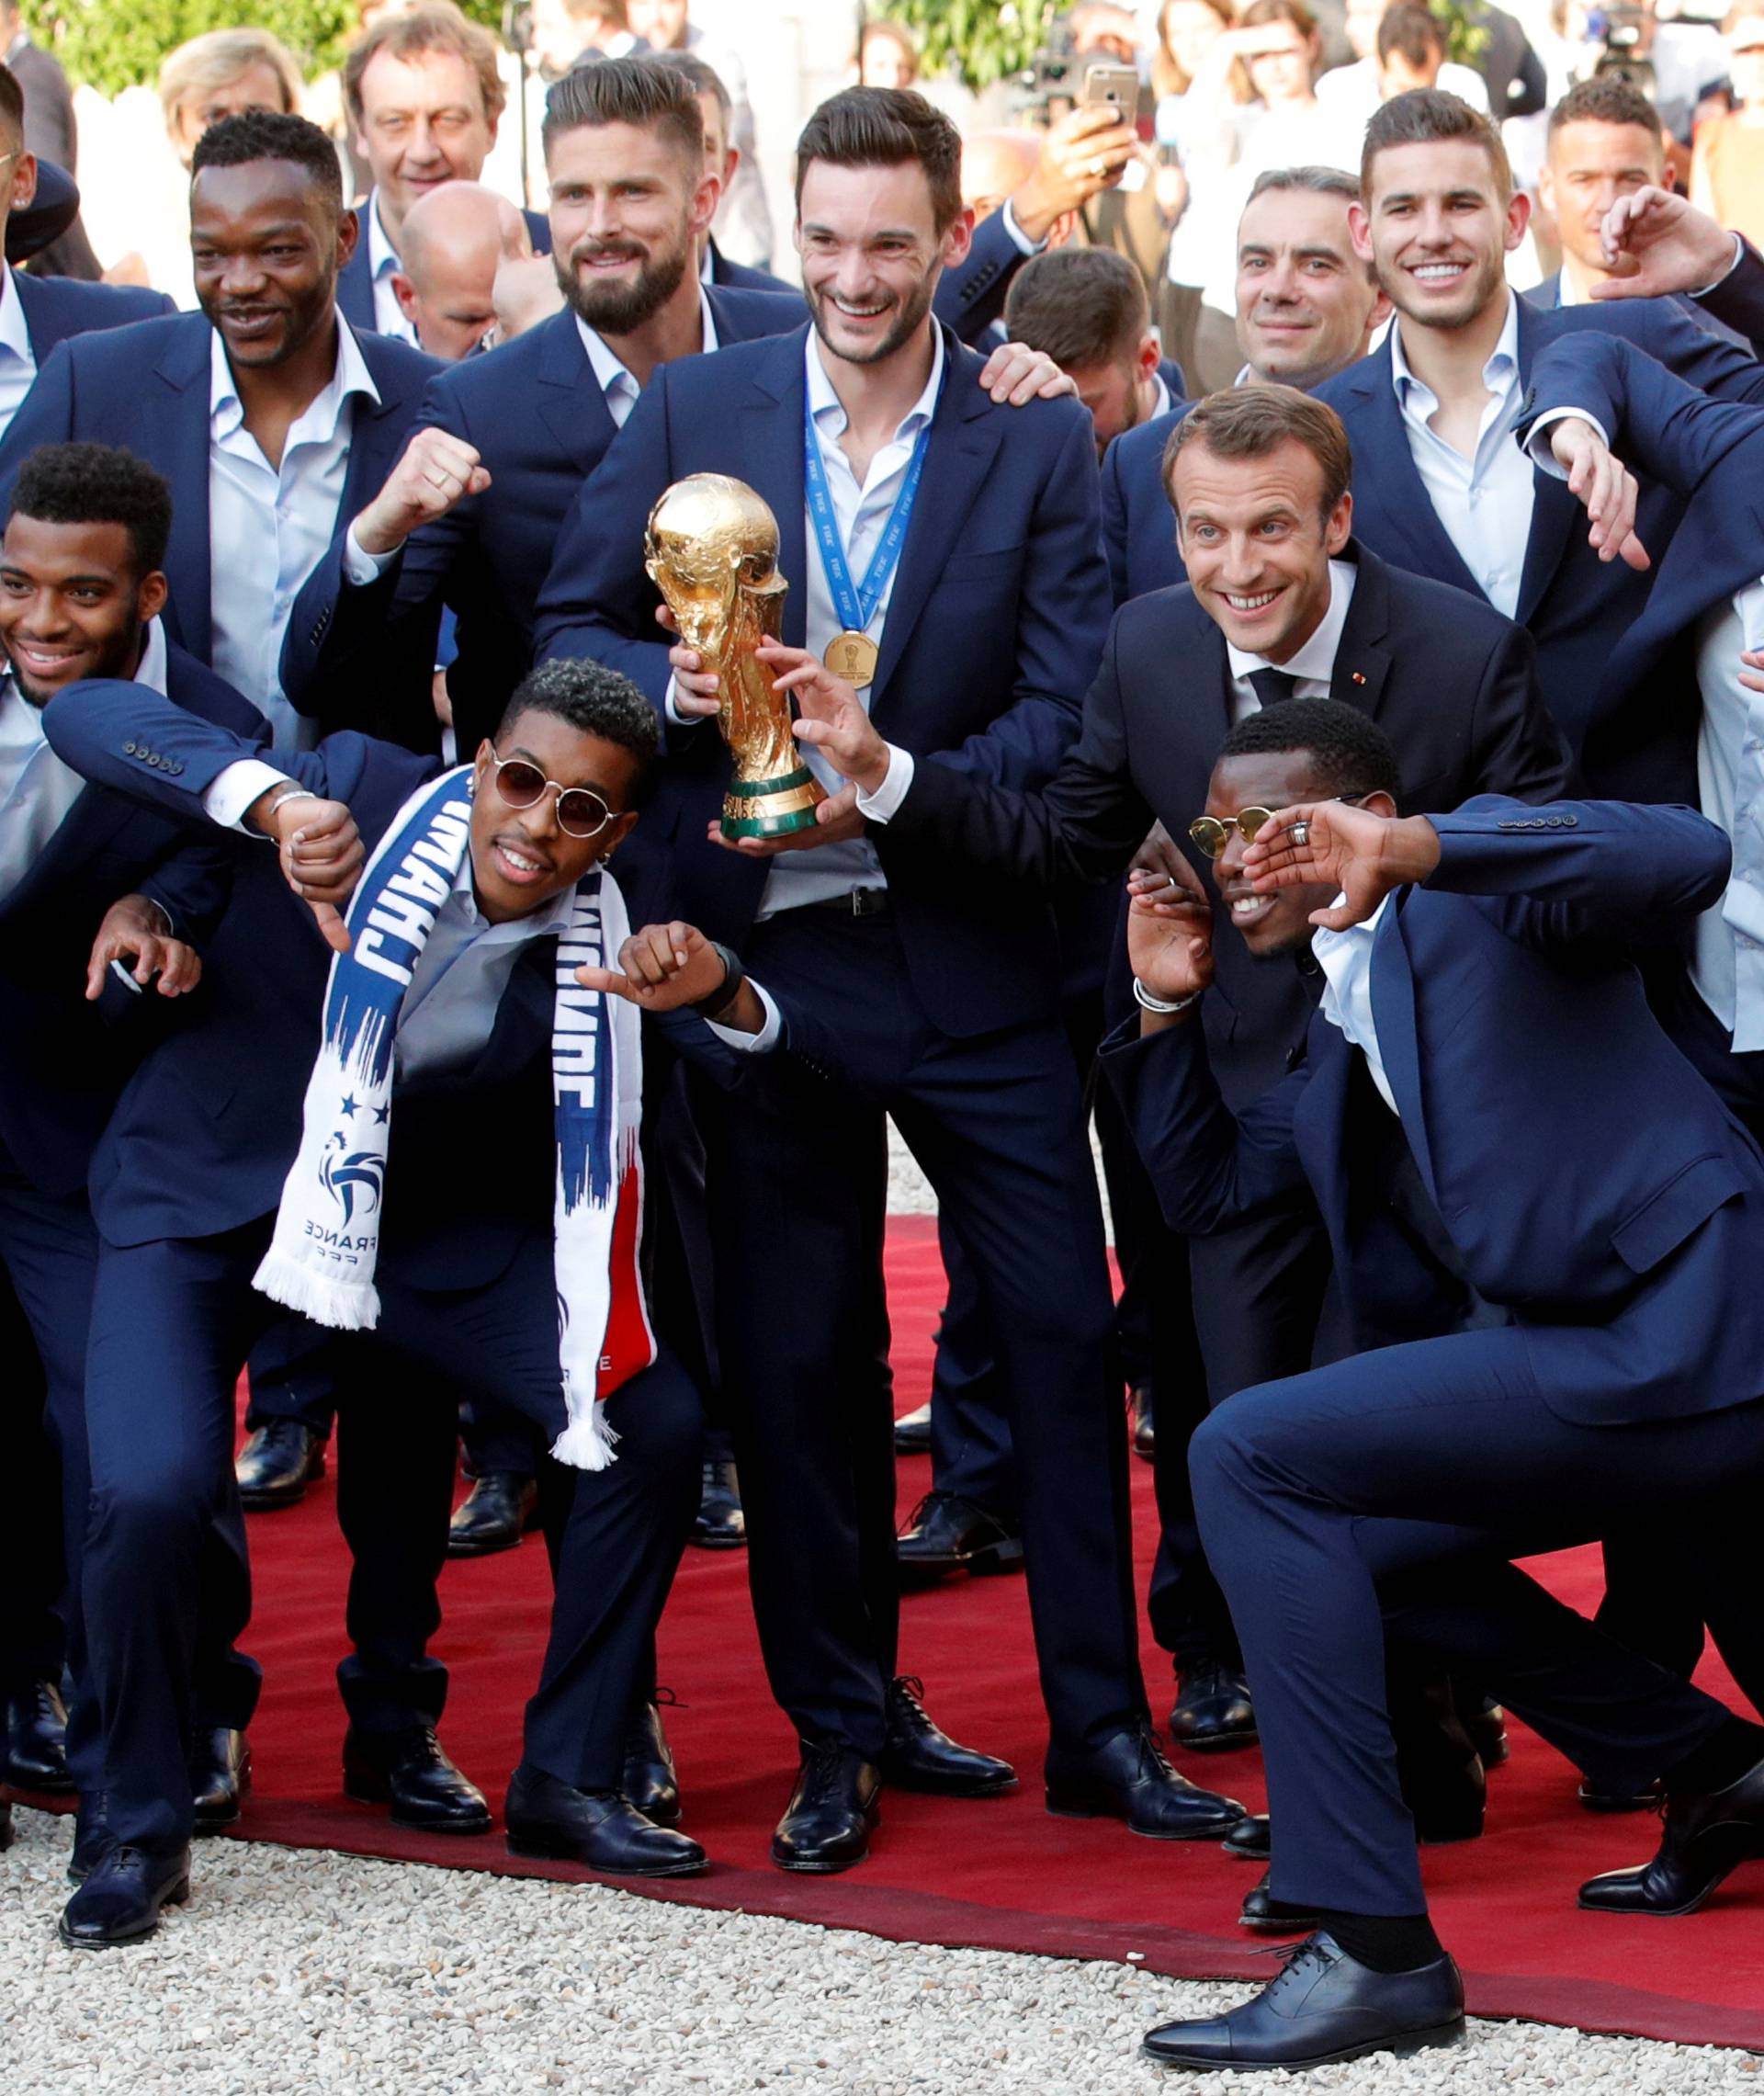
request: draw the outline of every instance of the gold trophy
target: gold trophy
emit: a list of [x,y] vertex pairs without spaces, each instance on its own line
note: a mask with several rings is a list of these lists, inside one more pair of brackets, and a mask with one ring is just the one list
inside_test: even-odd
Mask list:
[[786,580],[778,572],[779,532],[775,516],[763,498],[741,480],[701,472],[677,482],[665,492],[650,513],[646,532],[646,567],[677,619],[681,638],[719,678],[719,729],[734,757],[734,773],[726,788],[720,827],[726,838],[780,836],[812,827],[823,789],[806,765],[791,730],[791,706],[753,651],[779,638]]

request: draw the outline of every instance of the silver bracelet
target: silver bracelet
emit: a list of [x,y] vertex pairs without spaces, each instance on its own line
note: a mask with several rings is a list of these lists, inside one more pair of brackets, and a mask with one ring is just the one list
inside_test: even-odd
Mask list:
[[266,826],[266,834],[268,835],[267,825],[283,804],[296,798],[321,799],[317,792],[289,783],[276,792],[261,820]]
[[1159,1015],[1170,1015],[1181,1013],[1195,1003],[1203,993],[1198,990],[1174,1001],[1162,1000],[1152,995],[1136,975],[1132,980],[1132,987],[1135,999],[1142,1009]]

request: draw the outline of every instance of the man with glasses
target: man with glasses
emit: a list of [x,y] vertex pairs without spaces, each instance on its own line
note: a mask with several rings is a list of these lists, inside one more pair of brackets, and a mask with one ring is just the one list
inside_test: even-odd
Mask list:
[[[1469,595],[1389,567],[1353,538],[1350,451],[1339,417],[1313,397],[1283,385],[1249,384],[1206,397],[1175,426],[1165,476],[1189,583],[1136,597],[1116,612],[1078,742],[1043,791],[1026,795],[921,762],[888,831],[1046,885],[1114,878],[1158,821],[1179,839],[1203,809],[1218,738],[1232,724],[1293,697],[1334,697],[1375,719],[1398,749],[1414,807],[1446,810],[1480,790],[1547,799],[1566,786],[1566,758],[1537,687],[1529,636]],[[1272,1209],[1242,1233],[1232,1329],[1208,1343],[1210,1399],[1310,1363],[1329,1252],[1309,1204],[1296,1199]],[[1204,1013],[1216,1074],[1234,1111],[1263,1095],[1299,1054],[1321,983],[1315,967],[1253,969],[1242,941],[1219,939],[1217,994]],[[1201,1550],[1186,1482],[1187,1432],[1173,1405],[1160,1411],[1155,1456],[1163,1533],[1151,1591],[1151,1626],[1183,1676],[1201,1655],[1230,1664],[1236,1652],[1229,1619]],[[868,796],[888,776],[894,753],[836,679],[798,669],[786,678],[803,702],[799,732]],[[1244,926],[1262,905],[1246,891],[1229,888],[1216,904],[1219,918]],[[1190,838],[1189,858],[1199,867],[1212,832]],[[1456,1796],[1420,1802],[1457,1813]]]
[[[394,1816],[431,1832],[488,1832],[490,1809],[458,1810],[464,1782],[435,1741],[447,1671],[429,1653],[452,1490],[456,1377],[533,1418],[546,1447],[539,1498],[560,1600],[506,1812],[513,1847],[617,1874],[669,1876],[703,1868],[704,1851],[673,1828],[679,1795],[635,1807],[624,1771],[629,1711],[653,1693],[653,1632],[696,1505],[700,1412],[693,1383],[655,1343],[637,1276],[640,1172],[619,1162],[637,1112],[636,1042],[596,998],[573,996],[576,964],[613,960],[628,906],[610,899],[599,870],[626,839],[660,732],[649,703],[623,678],[589,663],[555,663],[531,674],[467,771],[347,731],[299,753],[196,722],[132,685],[92,682],[53,710],[54,749],[78,771],[174,813],[242,833],[232,901],[207,946],[203,1014],[147,1058],[123,1094],[93,1170],[100,1243],[87,1389],[92,1452],[93,1671],[104,1718],[108,1849],[69,1905],[62,1941],[93,1949],[146,1935],[189,1887],[190,1789],[180,1777],[202,1510],[227,1492],[234,1382],[253,1337],[293,1293],[338,1331],[333,1351],[344,1440],[337,1512],[363,1580],[400,1588],[421,1636],[361,1644],[342,1672],[352,1715],[343,1773],[348,1796],[384,1800],[393,1750],[427,1769],[427,1788],[394,1796]],[[765,1025],[766,1002],[695,932],[674,923],[655,938],[684,957],[679,986],[733,1048]],[[312,1061],[322,1004],[331,1042],[369,1002],[392,1043],[378,1074],[370,1047]],[[571,1270],[568,1159],[614,1213]],[[284,1276],[316,1236],[335,1267],[367,1268],[378,1303],[338,1304],[326,1268]],[[599,1312],[566,1399],[559,1315],[585,1329],[584,1309]],[[336,915],[360,878],[368,889],[345,928]],[[694,1019],[685,1047],[722,1054]]]

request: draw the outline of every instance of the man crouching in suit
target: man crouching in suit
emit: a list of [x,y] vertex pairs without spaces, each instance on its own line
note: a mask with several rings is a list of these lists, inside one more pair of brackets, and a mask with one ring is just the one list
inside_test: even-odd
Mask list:
[[1639,1514],[1670,1530],[1722,1520],[1721,1491],[1764,1471],[1764,1323],[1754,1279],[1764,1245],[1764,1160],[1652,1017],[1629,943],[1690,923],[1722,892],[1730,864],[1726,838],[1690,810],[1478,796],[1450,815],[1400,817],[1396,754],[1377,725],[1334,701],[1297,699],[1247,719],[1227,735],[1195,831],[1213,860],[1232,929],[1261,957],[1311,947],[1326,982],[1300,1068],[1235,1117],[1218,1093],[1196,1016],[1214,981],[1212,912],[1162,871],[1135,874],[1127,937],[1138,1010],[1102,1055],[1173,1227],[1203,1231],[1307,1184],[1324,1217],[1359,1355],[1239,1392],[1196,1431],[1191,1458],[1201,1531],[1241,1633],[1266,1754],[1275,1841],[1271,1895],[1305,1941],[1269,1988],[1223,2017],[1154,2031],[1148,2049],[1176,2066],[1298,2067],[1451,2041],[1462,2032],[1462,1983],[1430,1923],[1385,1706],[1384,1630],[1447,1653],[1601,1784],[1644,1784],[1664,1770],[1664,1838],[1652,1863],[1590,1880],[1579,1904],[1599,1912],[1678,1914],[1695,1909],[1764,1837],[1764,1732],[1556,1603],[1509,1560],[1587,1541]]

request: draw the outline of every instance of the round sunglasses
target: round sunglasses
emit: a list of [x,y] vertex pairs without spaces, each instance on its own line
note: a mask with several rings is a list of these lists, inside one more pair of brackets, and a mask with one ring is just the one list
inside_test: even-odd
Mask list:
[[[1238,810],[1237,815],[1221,818],[1202,815],[1189,824],[1189,834],[1200,850],[1210,859],[1218,859],[1227,847],[1231,833],[1234,829],[1246,844],[1253,843],[1261,829],[1272,820],[1276,811],[1264,807],[1252,806]],[[1364,791],[1328,797],[1333,801],[1355,806],[1366,797]]]
[[562,786],[548,778],[535,765],[522,758],[503,759],[491,756],[498,793],[509,807],[520,811],[534,807],[547,791],[555,796],[558,825],[564,833],[580,840],[593,839],[604,829],[612,818],[612,811],[601,795],[589,787]]

